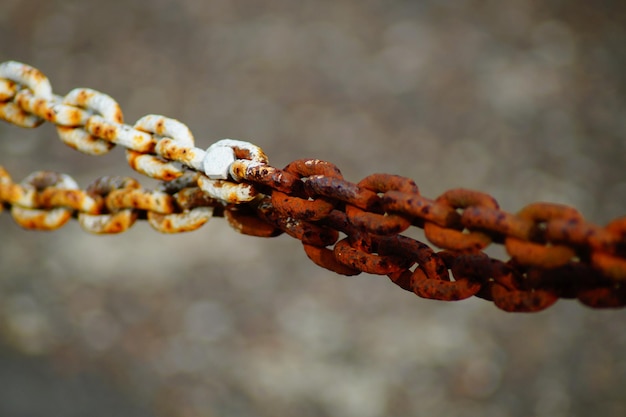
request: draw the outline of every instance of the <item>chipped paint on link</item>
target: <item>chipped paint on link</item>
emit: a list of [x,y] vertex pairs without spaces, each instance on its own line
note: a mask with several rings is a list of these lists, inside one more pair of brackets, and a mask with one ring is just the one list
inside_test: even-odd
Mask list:
[[13,97],[14,97],[18,90],[15,82],[11,80],[7,79],[0,79],[0,102],[7,101]]
[[29,113],[25,111],[18,105],[14,102],[8,102],[4,103],[0,103],[0,118],[17,126],[28,128],[36,127],[42,124],[45,120]]
[[[194,141],[193,136],[187,126],[177,120],[155,115],[147,115],[136,122],[135,129],[151,134],[155,140],[155,144],[154,151],[156,155],[142,153],[131,150],[127,150],[127,160],[132,168],[150,177],[162,180],[167,181],[180,177],[184,172],[183,164],[175,158],[162,158],[163,154],[163,148],[158,145],[165,141],[170,145],[169,150],[181,159],[187,154],[187,150],[193,149]],[[200,164],[196,157],[189,152],[191,158],[196,164]]]
[[34,94],[45,99],[52,99],[52,87],[47,77],[41,72],[35,68],[25,64],[14,61],[9,61],[0,64],[0,78],[6,78],[15,82],[23,85],[33,91]]
[[268,159],[261,148],[248,142],[230,139],[222,139],[212,145],[207,149],[203,164],[204,173],[211,179],[227,179],[230,172],[230,165],[237,159],[247,159],[264,164],[268,163]]
[[210,196],[226,203],[235,204],[243,203],[253,200],[258,193],[250,184],[237,184],[221,180],[214,180],[202,175],[198,178],[198,184],[200,188]]
[[[23,227],[36,230],[53,230],[63,226],[71,217],[74,210],[70,208],[61,208],[45,209],[29,208],[13,205],[11,208],[11,213],[15,221]],[[65,174],[59,174],[51,172],[41,171],[30,174],[21,184],[24,187],[34,187],[38,192],[52,188],[53,189],[78,190],[78,186],[72,178]],[[35,203],[39,199],[35,196]]]
[[194,146],[194,138],[187,126],[177,120],[158,115],[146,115],[137,121],[134,126],[137,129],[149,133],[153,133],[162,137],[169,137],[175,140],[181,144],[189,147]]
[[106,205],[109,210],[114,212],[122,209],[131,208],[145,210],[163,214],[169,214],[174,212],[174,199],[169,195],[159,191],[151,191],[140,189],[123,189],[112,191],[106,198]]
[[69,92],[63,99],[63,103],[85,109],[95,113],[101,116],[106,120],[117,123],[123,123],[123,117],[121,109],[118,103],[111,97],[98,91],[86,88],[78,88]]
[[122,146],[126,148],[141,152],[152,152],[154,148],[155,140],[150,134],[136,129],[128,125],[110,122],[99,116],[92,116],[87,122],[84,129],[93,136],[109,141]]
[[9,204],[28,208],[32,208],[36,206],[36,189],[32,185],[26,184],[15,184],[6,170],[0,165],[0,202],[5,202]]
[[80,213],[78,216],[78,220],[80,225],[85,231],[96,234],[114,234],[123,232],[129,229],[135,222],[138,216],[138,211],[131,209],[124,209],[114,213],[108,214],[91,215],[84,213]]
[[83,129],[63,126],[57,126],[57,133],[63,143],[83,153],[91,155],[102,155],[109,152],[115,145],[115,143],[100,139],[90,134]]
[[63,104],[61,97],[56,97],[52,100],[45,99],[34,95],[28,90],[21,90],[15,97],[15,102],[24,110],[38,117],[46,120],[60,126],[78,126],[83,125],[92,114],[74,106]]
[[187,147],[179,143],[176,140],[167,138],[161,138],[157,143],[155,147],[155,153],[165,159],[179,162],[197,171],[202,171],[204,161],[206,154],[205,150],[195,147]]
[[146,154],[126,149],[126,158],[131,168],[149,177],[165,181],[169,181],[177,178],[183,175],[185,171],[183,165],[177,162],[169,162],[149,154]]
[[162,233],[179,233],[192,231],[197,229],[209,221],[213,214],[214,207],[198,207],[182,213],[162,214],[151,212],[148,213],[148,222],[153,228]]

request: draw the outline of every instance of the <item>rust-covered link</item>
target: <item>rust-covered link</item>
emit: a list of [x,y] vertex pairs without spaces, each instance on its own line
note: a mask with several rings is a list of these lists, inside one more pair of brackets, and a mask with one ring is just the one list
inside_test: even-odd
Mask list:
[[[19,126],[35,127],[46,121],[54,123],[63,142],[82,152],[100,156],[118,144],[126,149],[127,161],[136,171],[160,181],[155,190],[146,190],[132,177],[101,177],[82,190],[70,176],[41,170],[16,183],[0,165],[0,210],[8,208],[17,223],[28,229],[54,230],[75,216],[84,229],[93,233],[121,233],[129,228],[139,219],[146,219],[152,227],[165,234],[196,230],[213,217],[224,217],[235,230],[252,236],[271,237],[285,233],[301,241],[307,256],[317,265],[346,276],[368,273],[385,276],[402,288],[424,298],[449,301],[477,297],[493,302],[498,308],[511,312],[533,312],[545,309],[561,298],[575,299],[592,308],[623,308],[626,304],[626,217],[618,218],[604,227],[589,223],[572,207],[542,202],[529,204],[515,214],[502,211],[494,197],[475,190],[452,189],[433,199],[422,196],[414,180],[396,175],[372,174],[355,184],[345,179],[336,165],[315,159],[298,159],[282,169],[270,165],[264,151],[248,142],[223,138],[205,150],[195,147],[192,132],[181,122],[158,115],[145,116],[132,126],[124,125],[121,109],[111,97],[90,89],[75,89],[64,97],[54,95],[48,79],[39,70],[17,62],[0,63],[0,118]],[[502,244],[510,257],[509,261],[490,258],[484,251],[491,244]],[[401,234],[412,227],[422,228],[430,245]]]

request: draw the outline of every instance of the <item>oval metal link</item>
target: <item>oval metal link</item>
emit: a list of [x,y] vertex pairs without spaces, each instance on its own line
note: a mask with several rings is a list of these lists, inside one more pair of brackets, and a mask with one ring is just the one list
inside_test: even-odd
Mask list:
[[206,155],[205,151],[192,145],[187,145],[173,138],[164,137],[159,139],[155,147],[155,153],[164,159],[170,161],[175,161],[199,171],[202,169],[204,159]]
[[29,113],[25,111],[17,104],[13,101],[6,102],[0,102],[0,118],[17,126],[28,128],[33,128],[42,124],[45,120]]
[[348,266],[340,262],[336,259],[334,251],[324,247],[320,247],[304,243],[303,242],[303,247],[308,258],[319,266],[339,274],[347,276],[354,276],[359,274],[363,271]]
[[46,209],[61,207],[71,208],[74,210],[87,213],[95,213],[99,211],[99,206],[102,205],[102,201],[93,199],[85,192],[79,189],[62,189],[49,187],[38,193],[37,200],[38,207]]
[[284,233],[281,229],[260,219],[255,213],[247,210],[241,210],[238,205],[227,209],[224,212],[224,216],[231,227],[240,233],[243,234],[260,237],[274,237]]
[[368,211],[382,212],[382,202],[377,193],[342,179],[338,178],[329,177],[322,175],[312,175],[307,178],[304,187],[310,195],[319,195],[338,200]]
[[202,170],[207,177],[211,179],[226,179],[230,176],[237,178],[236,170],[232,170],[232,166],[237,160],[246,161],[251,161],[256,164],[268,164],[268,158],[260,147],[244,141],[229,139],[222,139],[210,146],[206,151],[202,165]]
[[494,269],[493,280],[489,284],[490,297],[498,308],[508,312],[537,312],[546,309],[558,301],[558,297],[556,293],[552,291],[544,289],[521,289],[517,283],[515,273],[508,265],[498,261],[492,260],[494,264]]
[[[39,230],[54,230],[64,225],[72,216],[74,209],[61,207],[49,209],[29,208],[13,205],[11,208],[11,213],[15,221],[21,226],[28,229]],[[23,187],[33,187],[39,193],[49,188],[54,188],[62,190],[77,190],[78,186],[74,180],[67,175],[48,171],[38,171],[25,178],[21,185]],[[38,194],[35,198],[35,202],[38,203]]]
[[151,191],[142,189],[126,188],[111,191],[105,199],[107,208],[111,211],[115,211],[127,208],[137,209],[150,211],[162,214],[172,214],[175,210],[175,205],[174,198],[168,194],[160,191]]
[[162,233],[170,234],[173,233],[179,233],[193,231],[199,228],[209,221],[213,215],[213,207],[197,207],[188,211],[180,213],[162,214],[149,211],[147,217],[149,224],[156,230]]
[[247,142],[229,139],[223,139],[208,147],[202,162],[203,172],[198,181],[199,186],[210,195],[227,203],[239,204],[251,201],[258,195],[258,191],[250,184],[229,182],[231,181],[224,181],[230,177],[237,178],[236,172],[242,169],[234,170],[231,168],[236,162],[245,165],[249,161],[256,165],[262,165],[268,162],[267,157],[260,147]]
[[[285,217],[301,220],[312,221],[319,220],[327,216],[334,208],[336,203],[324,197],[314,197],[310,195],[298,196],[291,195],[275,190],[272,194],[272,203],[276,209]],[[298,176],[304,178],[314,175],[325,175],[323,176],[339,179],[343,179],[342,174],[336,166],[327,162],[314,159],[300,159],[292,162],[283,169],[285,171]]]
[[47,121],[51,122],[57,125],[66,126],[75,126],[84,124],[90,115],[88,112],[73,106],[67,105],[62,103],[62,98],[55,96],[51,99],[44,98],[35,96],[31,91],[26,89],[18,92],[15,97],[15,102],[19,107],[27,112]]
[[[69,146],[81,152],[92,155],[101,155],[109,152],[116,144],[108,140],[102,139],[100,135],[95,135],[87,130],[85,127],[95,120],[103,120],[109,123],[119,124],[123,123],[123,117],[121,109],[117,102],[107,95],[91,89],[83,88],[73,90],[64,97],[62,102],[67,105],[77,109],[77,113],[73,116],[75,120],[67,120],[67,123],[57,124],[57,132],[61,140]],[[79,112],[80,109],[87,110]]]
[[[347,204],[345,210],[350,222],[361,229],[377,235],[392,235],[397,234],[407,229],[411,224],[411,220],[399,214],[388,213],[380,214],[369,212],[350,204]],[[386,174],[373,174],[360,181],[357,186],[378,193],[384,193],[390,191],[399,191],[404,193],[419,194],[418,186],[409,178]]]
[[227,204],[239,204],[251,201],[258,195],[258,192],[252,185],[243,183],[239,184],[223,180],[212,180],[204,175],[200,175],[198,179],[198,184],[200,188],[210,196],[219,200]]
[[298,176],[277,168],[268,165],[246,160],[236,160],[231,167],[231,171],[235,180],[240,181],[249,181],[262,186],[270,188],[270,192],[274,190],[286,193],[302,193],[303,189],[303,184]]
[[90,117],[85,125],[85,131],[89,134],[125,148],[143,153],[150,153],[154,152],[156,142],[153,136],[148,133],[139,130],[127,125],[109,121],[97,115]]
[[[456,217],[456,221],[452,215],[450,218],[451,224],[445,227],[431,222],[426,222],[424,226],[424,231],[428,240],[439,247],[451,250],[457,250],[474,251],[483,249],[491,243],[491,238],[488,234],[477,231],[470,231],[465,233],[461,224],[461,217],[456,211],[458,209],[463,209],[473,206],[480,206],[494,209],[498,209],[498,205],[494,198],[486,194],[476,191],[464,189],[453,189],[443,194],[436,199],[436,203],[447,206],[455,210]],[[461,225],[456,227],[454,223]]]
[[[437,254],[427,245],[409,238],[400,235],[386,242],[397,242],[394,252],[399,250],[416,262],[417,266],[413,272],[409,270],[388,274],[389,278],[395,283],[405,289],[423,298],[447,301],[454,301],[468,298],[476,294],[481,288],[481,280],[475,278],[481,274],[469,269],[481,267],[480,273],[484,273],[484,266],[486,255],[482,254],[474,254],[470,255],[462,254],[457,255],[447,252],[441,252]],[[455,280],[451,282],[448,267],[452,270]]]
[[[187,149],[194,149],[194,141],[192,133],[187,126],[177,120],[155,115],[147,115],[138,120],[133,127],[140,131],[150,134],[155,139],[155,152],[159,142],[166,137],[177,144]],[[169,181],[179,177],[185,172],[185,166],[180,162],[166,160],[156,154],[140,152],[127,148],[126,153],[127,160],[130,166],[135,170],[143,174],[153,178],[165,181]]]
[[183,211],[169,214],[163,214],[152,211],[148,211],[147,218],[150,225],[155,229],[162,233],[179,233],[192,231],[197,229],[202,226],[213,217],[214,210],[214,206],[218,204],[215,200],[205,195],[197,186],[197,174],[181,176],[178,181],[162,182],[157,190],[173,196],[177,210]]
[[[536,243],[519,239],[514,237],[507,237],[505,240],[505,246],[508,253],[515,261],[525,265],[542,267],[543,268],[554,268],[566,264],[576,256],[574,249],[563,245],[553,245],[549,243]],[[544,240],[544,235],[540,226],[550,222],[550,220],[555,219],[579,222],[582,218],[579,212],[572,208],[567,206],[557,204],[545,203],[534,203],[523,208],[517,215],[521,219],[533,222],[535,226],[533,236],[538,240]]]
[[[97,214],[78,213],[78,219],[79,223],[83,229],[91,233],[100,234],[112,234],[124,232],[130,228],[138,218],[138,211],[130,208],[112,210],[108,209],[108,213],[101,212]],[[128,177],[122,177],[111,176],[107,177],[102,177],[88,185],[86,192],[94,197],[105,200],[111,192],[116,190],[133,189],[140,189],[141,187],[137,181]]]
[[459,216],[455,209],[447,205],[439,204],[432,200],[417,194],[411,194],[398,191],[388,191],[383,196],[383,204],[386,210],[406,214],[412,217],[417,218],[440,225],[440,226],[447,227],[459,224]]
[[319,247],[324,247],[332,245],[337,241],[339,234],[337,230],[324,226],[319,226],[312,223],[283,216],[275,207],[270,197],[264,197],[257,206],[257,212],[264,221],[277,227],[296,239],[300,240],[304,243]]
[[[437,257],[442,259],[445,265],[450,271],[455,281],[440,280],[440,282],[436,282],[430,273],[428,282],[416,282],[413,284],[414,290],[420,289],[424,295],[430,295],[430,298],[449,301],[455,301],[465,299],[478,293],[481,289],[484,282],[488,280],[492,273],[491,260],[487,255],[481,252],[469,253],[457,253],[449,251],[437,252]],[[438,279],[441,274],[435,275]]]
[[503,236],[507,236],[516,237],[520,239],[530,239],[534,225],[533,222],[517,217],[513,214],[507,213],[499,209],[482,206],[471,206],[464,209],[461,215],[461,224],[471,230],[476,229],[494,232]]
[[371,253],[351,244],[349,238],[345,238],[336,243],[334,249],[334,257],[341,263],[353,269],[357,269],[369,273],[379,275],[386,275],[395,272],[406,270],[413,262],[412,260],[393,255],[379,255]]
[[51,99],[53,95],[51,85],[47,77],[42,72],[35,68],[25,64],[14,61],[8,61],[0,64],[0,78],[6,78],[22,85],[31,90],[35,96],[47,99]]
[[[9,61],[0,64],[0,77],[11,81],[31,91],[34,96],[46,100],[51,100],[53,97],[51,84],[46,76],[37,69],[25,64],[13,61]],[[18,126],[30,128],[38,126],[46,120],[36,116],[23,109],[14,101],[15,95],[12,95],[0,103],[0,118]],[[19,89],[15,85],[5,88],[5,96],[9,95],[9,89],[16,93]],[[10,99],[10,101],[5,100]]]

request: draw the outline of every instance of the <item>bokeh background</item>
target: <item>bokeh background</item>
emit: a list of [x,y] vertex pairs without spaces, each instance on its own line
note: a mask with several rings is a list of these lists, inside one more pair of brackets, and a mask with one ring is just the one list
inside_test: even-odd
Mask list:
[[[376,171],[413,177],[424,195],[433,198],[452,187],[474,188],[493,194],[505,210],[515,211],[531,202],[543,200],[574,205],[590,220],[602,225],[626,212],[626,3],[617,1],[342,1],[160,0],[156,1],[2,0],[0,7],[0,61],[18,60],[39,68],[51,79],[55,93],[63,95],[76,87],[89,87],[108,93],[121,104],[127,124],[150,112],[176,118],[188,124],[203,149],[222,137],[248,140],[264,148],[274,166],[283,166],[295,158],[314,157],[337,163],[348,180],[356,181]],[[5,211],[0,217],[0,415],[5,416],[343,416],[626,416],[626,310],[594,311],[574,301],[563,301],[538,314],[508,314],[481,300],[444,303],[419,299],[377,276],[341,277],[312,265],[297,242],[286,236],[266,240],[239,235],[221,219],[214,219],[197,232],[174,236],[160,235],[142,222],[120,236],[91,236],[74,222],[51,234],[21,230]],[[69,173],[83,186],[102,174],[132,175],[149,188],[154,184],[128,169],[120,149],[100,158],[82,155],[60,143],[52,125],[26,130],[0,123],[0,161],[18,181],[34,170],[49,169]]]

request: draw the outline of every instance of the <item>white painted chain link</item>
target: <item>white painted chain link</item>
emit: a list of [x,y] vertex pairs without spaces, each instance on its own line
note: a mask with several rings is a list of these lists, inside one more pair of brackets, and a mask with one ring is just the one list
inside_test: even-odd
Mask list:
[[[59,136],[64,143],[84,153],[99,155],[109,152],[116,144],[125,147],[127,160],[132,168],[145,175],[164,181],[171,181],[190,171],[199,173],[194,178],[198,185],[208,196],[225,204],[238,204],[251,201],[258,193],[250,184],[238,183],[232,167],[235,162],[241,164],[264,165],[268,163],[267,156],[259,147],[248,142],[229,139],[220,140],[205,150],[195,147],[193,135],[186,125],[176,120],[157,115],[144,116],[132,126],[123,123],[123,116],[119,104],[108,95],[86,88],[75,89],[63,97],[54,94],[48,78],[39,70],[22,63],[11,61],[0,64],[0,118],[22,127],[35,127],[46,121],[56,124]],[[210,218],[209,207],[196,207],[193,217],[196,223]],[[160,218],[153,212],[149,222],[154,226],[163,221],[179,223],[180,217]],[[89,213],[83,213],[83,223],[98,224],[105,229],[108,222],[91,220]],[[32,209],[32,205],[24,204],[23,209]],[[160,216],[175,216],[171,212]],[[19,206],[20,201],[13,203]]]

